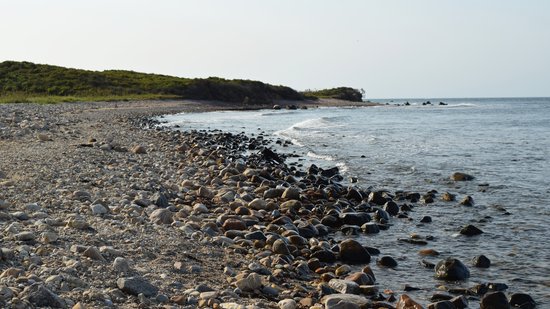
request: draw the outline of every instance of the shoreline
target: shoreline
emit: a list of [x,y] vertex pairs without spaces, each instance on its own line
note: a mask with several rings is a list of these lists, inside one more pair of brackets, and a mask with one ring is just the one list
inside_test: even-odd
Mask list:
[[[368,265],[366,255],[376,257],[373,248],[356,247],[353,242],[346,243],[352,254],[332,250],[336,243],[329,233],[348,224],[350,232],[387,227],[388,213],[394,213],[397,203],[387,206],[390,200],[400,203],[398,197],[344,187],[340,183],[337,171],[295,171],[277,161],[277,154],[262,152],[263,156],[242,158],[242,150],[250,144],[252,138],[242,135],[179,132],[144,128],[155,124],[150,117],[180,112],[195,112],[237,108],[224,103],[189,101],[148,101],[112,103],[73,103],[43,106],[30,104],[0,105],[0,203],[2,228],[6,233],[2,245],[0,282],[14,290],[10,298],[0,299],[1,305],[34,304],[37,295],[49,295],[49,306],[71,308],[77,303],[89,307],[112,305],[127,308],[170,305],[183,308],[208,307],[236,308],[240,305],[255,305],[259,308],[293,308],[293,302],[307,308],[324,308],[314,304],[322,304],[327,308],[340,301],[394,308],[405,293],[388,293],[376,285],[375,276],[369,267],[353,274],[348,264]],[[340,102],[323,102],[324,106],[342,106]],[[466,301],[461,295],[452,298],[457,303]],[[298,102],[276,102],[284,106]],[[408,202],[415,194],[402,198]],[[375,222],[362,229],[363,223]]]

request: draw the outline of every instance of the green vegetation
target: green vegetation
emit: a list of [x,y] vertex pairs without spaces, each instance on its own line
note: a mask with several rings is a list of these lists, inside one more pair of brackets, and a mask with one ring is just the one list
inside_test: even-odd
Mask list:
[[190,99],[245,103],[251,104],[270,103],[276,100],[303,100],[303,95],[288,87],[271,85],[256,81],[244,80],[229,80],[220,78],[192,79],[153,74],[140,73],[131,71],[111,70],[99,72],[22,62],[7,61],[0,63],[0,102],[29,102],[48,103],[82,101],[103,101],[145,99]]
[[92,71],[26,62],[5,61],[0,64],[0,103],[41,103],[46,104],[64,102],[91,101],[119,101],[161,99],[186,99],[205,100],[240,103],[253,105],[271,103],[276,100],[297,100],[327,98],[332,98],[357,102],[361,102],[363,92],[349,87],[344,87],[300,93],[293,89],[285,86],[277,86],[249,80],[231,80],[214,77],[203,79],[194,79],[119,70]]
[[337,88],[326,89],[320,90],[307,90],[302,93],[306,98],[314,99],[319,98],[326,98],[343,100],[357,102],[362,102],[363,95],[365,93],[363,89],[357,90],[359,89],[355,89],[348,87],[339,87]]

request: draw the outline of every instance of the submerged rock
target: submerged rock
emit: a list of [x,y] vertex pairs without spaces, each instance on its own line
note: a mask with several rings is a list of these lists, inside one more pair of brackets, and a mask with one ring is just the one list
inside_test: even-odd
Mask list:
[[470,273],[468,269],[460,260],[453,258],[448,258],[441,261],[436,265],[435,270],[435,277],[442,280],[453,281],[464,280],[470,277]]

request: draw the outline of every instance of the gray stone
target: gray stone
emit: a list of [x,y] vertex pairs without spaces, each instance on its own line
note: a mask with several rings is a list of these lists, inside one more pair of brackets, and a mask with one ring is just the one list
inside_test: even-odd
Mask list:
[[351,294],[332,294],[326,296],[322,298],[322,302],[325,306],[326,309],[358,309],[365,306],[369,304],[369,300],[362,296]]
[[341,293],[346,294],[358,294],[360,293],[360,289],[358,284],[354,282],[349,280],[335,279],[331,279],[328,283],[329,286],[335,290]]
[[125,278],[119,278],[117,281],[117,287],[125,293],[137,296],[137,295],[142,294],[147,297],[155,296],[158,292],[158,288],[154,286],[143,278],[135,277],[129,277]]
[[125,258],[121,257],[116,257],[113,263],[113,268],[115,271],[125,273],[129,271],[130,269],[128,261]]
[[67,307],[64,301],[57,295],[40,283],[35,283],[25,288],[21,294],[22,298],[27,300],[28,302],[37,307],[67,308]]
[[163,208],[159,209],[157,209],[152,212],[149,216],[150,220],[157,224],[170,224],[174,221],[173,218],[173,214],[170,210]]

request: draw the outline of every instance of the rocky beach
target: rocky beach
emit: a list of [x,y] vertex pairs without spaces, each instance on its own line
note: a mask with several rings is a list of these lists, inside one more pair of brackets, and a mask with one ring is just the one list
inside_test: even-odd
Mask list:
[[[7,308],[278,308],[284,309],[303,308],[434,308],[535,308],[535,302],[528,294],[508,292],[506,283],[489,282],[458,288],[452,283],[467,280],[472,268],[490,268],[492,262],[482,254],[463,262],[445,253],[436,264],[424,259],[417,267],[430,269],[441,284],[430,289],[430,302],[416,300],[412,293],[422,284],[413,281],[398,292],[377,284],[378,274],[373,266],[391,269],[400,263],[399,259],[384,254],[384,248],[371,247],[358,241],[355,235],[385,233],[395,220],[407,220],[414,224],[430,224],[432,217],[415,215],[415,208],[434,203],[471,206],[474,202],[470,195],[457,196],[451,192],[378,191],[347,184],[337,167],[325,169],[313,165],[300,169],[285,163],[285,154],[278,151],[274,145],[284,143],[264,137],[215,131],[176,131],[157,127],[155,116],[174,113],[224,109],[229,107],[217,103],[169,101],[148,102],[78,103],[49,105],[17,104],[0,105],[0,226],[2,233],[0,257],[0,307]],[[441,254],[431,246],[433,236],[412,234],[400,242],[423,257],[436,257]],[[460,232],[464,237],[474,237],[484,232],[475,225],[465,225]],[[458,172],[449,176],[452,181],[471,181],[473,176]],[[293,102],[281,102],[282,109]],[[343,104],[332,101],[321,104]]]

